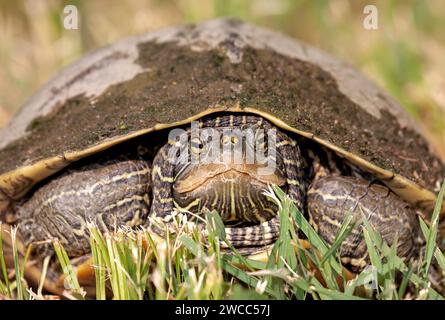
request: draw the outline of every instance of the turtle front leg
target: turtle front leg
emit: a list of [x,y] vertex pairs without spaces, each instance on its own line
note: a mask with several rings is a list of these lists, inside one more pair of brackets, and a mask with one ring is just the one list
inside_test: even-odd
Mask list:
[[319,234],[328,244],[332,244],[339,229],[348,213],[352,212],[357,223],[351,233],[345,240],[340,249],[340,255],[343,263],[347,264],[355,271],[361,271],[369,262],[366,245],[362,232],[363,222],[358,221],[364,216],[390,246],[397,239],[398,245],[397,252],[399,256],[408,259],[418,255],[420,247],[420,228],[416,212],[405,202],[387,188],[381,185],[372,183],[361,178],[345,176],[324,176],[314,181],[308,191],[308,212],[311,224]]
[[[82,166],[71,169],[40,188],[23,204],[16,208],[20,220],[18,226],[18,233],[24,244],[21,255],[31,243],[33,250],[32,260],[36,257],[54,256],[54,252],[52,240],[57,239],[63,246],[77,272],[79,282],[88,291],[93,292],[94,285],[94,271],[91,267],[92,263],[90,257],[89,224],[94,222],[102,232],[112,231],[122,226],[134,227],[142,224],[146,219],[149,211],[150,201],[150,164],[142,159],[115,159],[104,163]],[[47,291],[60,295],[64,289],[63,277],[57,263],[51,263],[45,281],[44,286]],[[37,285],[41,275],[41,259],[37,259],[38,263],[30,264],[25,269],[26,277],[31,284]],[[10,238],[4,237],[6,245]]]
[[17,214],[19,218],[18,230],[26,246],[33,244],[33,252],[41,256],[52,255],[54,252],[51,240],[56,239],[62,244],[70,257],[77,257],[90,252],[88,223],[95,223],[102,232],[111,231],[122,226],[134,227],[140,225],[145,221],[149,211],[150,201],[150,168],[149,163],[143,160],[126,160],[124,161],[112,161],[106,164],[86,166],[71,170],[38,189],[25,203],[17,208]]

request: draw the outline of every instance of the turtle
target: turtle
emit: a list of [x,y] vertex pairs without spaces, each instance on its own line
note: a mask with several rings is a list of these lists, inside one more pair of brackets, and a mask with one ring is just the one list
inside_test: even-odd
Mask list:
[[[33,244],[33,253],[37,260],[53,253],[46,240],[56,238],[63,244],[70,258],[82,258],[89,254],[87,223],[93,222],[106,231],[121,226],[136,228],[142,226],[154,234],[164,236],[160,223],[168,226],[178,212],[186,215],[201,228],[206,229],[198,218],[203,212],[216,211],[224,222],[227,240],[244,254],[256,257],[267,251],[279,235],[278,206],[263,192],[271,185],[279,185],[327,243],[332,243],[345,217],[351,212],[358,217],[364,214],[390,245],[397,234],[399,255],[407,259],[416,258],[422,244],[418,216],[430,218],[445,171],[445,165],[426,138],[419,126],[392,97],[353,67],[309,45],[276,32],[232,18],[224,18],[173,27],[125,39],[88,54],[62,71],[24,104],[17,114],[0,133],[0,218],[7,224],[16,225],[24,247]],[[357,227],[341,246],[341,261],[352,270],[360,270],[369,263],[361,229]],[[61,292],[52,281],[44,284],[50,292]],[[29,277],[37,278],[35,268]]]

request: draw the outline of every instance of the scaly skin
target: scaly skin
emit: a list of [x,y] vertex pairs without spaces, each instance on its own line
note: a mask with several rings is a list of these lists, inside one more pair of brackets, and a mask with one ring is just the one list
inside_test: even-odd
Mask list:
[[[177,164],[174,158],[179,158],[179,152],[185,143],[189,144],[192,139],[190,131],[182,144],[175,141],[171,141],[161,148],[153,162],[152,184],[154,189],[152,208],[150,216],[168,220],[174,208],[179,206],[195,213],[199,213],[206,210],[215,210],[220,213],[225,223],[235,225],[226,229],[226,238],[236,247],[244,247],[248,246],[259,247],[273,243],[279,235],[279,219],[276,215],[277,210],[276,205],[263,195],[263,191],[267,186],[267,182],[271,183],[275,180],[283,180],[282,186],[301,210],[302,208],[304,190],[302,186],[301,156],[296,142],[280,131],[277,131],[276,150],[276,170],[271,177],[259,176],[256,166],[247,167],[229,162],[218,165],[212,164],[214,171],[218,173],[207,177],[206,182],[211,188],[196,188],[188,192],[181,192],[181,184],[195,177],[194,173],[204,170],[201,163],[194,164],[188,161],[184,164]],[[225,128],[236,129],[263,129],[266,134],[268,129],[272,128],[271,124],[256,116],[235,116],[231,115],[204,120],[200,125],[201,128],[213,128],[223,133]],[[200,152],[193,149],[201,143],[201,150],[206,151],[207,141],[191,141],[191,152]],[[264,150],[269,153],[271,146],[267,145]],[[196,199],[201,200],[196,205],[192,205]],[[246,145],[246,149],[253,146]],[[157,232],[157,228],[152,229]]]
[[18,214],[21,221],[19,225],[19,231],[26,245],[32,243],[36,253],[45,255],[53,251],[52,244],[46,240],[57,238],[71,257],[82,255],[89,252],[89,244],[87,222],[94,222],[102,231],[113,230],[114,226],[124,225],[133,226],[139,225],[147,219],[150,207],[150,168],[147,162],[143,160],[127,160],[103,165],[93,165],[76,172],[70,172],[50,182],[35,192],[33,196],[18,209]]
[[359,270],[365,267],[369,262],[368,252],[362,231],[363,223],[359,221],[363,215],[390,246],[391,246],[397,236],[398,248],[397,252],[400,257],[410,258],[418,254],[421,243],[419,226],[416,212],[386,187],[355,177],[333,176],[326,176],[315,181],[308,190],[308,211],[310,222],[316,230],[328,244],[332,244],[338,231],[348,213],[352,213],[356,224],[350,235],[345,240],[340,249],[340,254],[343,263],[350,265],[354,270]]

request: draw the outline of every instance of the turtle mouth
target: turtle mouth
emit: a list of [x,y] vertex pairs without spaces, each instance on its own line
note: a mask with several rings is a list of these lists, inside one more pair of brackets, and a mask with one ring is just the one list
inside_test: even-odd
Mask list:
[[258,224],[269,220],[275,216],[277,211],[276,204],[271,201],[264,195],[264,191],[270,183],[282,186],[286,184],[286,180],[277,174],[263,175],[257,175],[257,165],[245,165],[203,165],[180,176],[175,182],[173,186],[173,192],[175,201],[180,207],[199,214],[200,209],[216,210],[220,214],[223,221],[227,226],[245,226]]
[[236,180],[241,176],[246,176],[250,179],[252,183],[259,184],[266,186],[269,184],[274,184],[282,187],[286,182],[285,178],[275,173],[265,174],[258,174],[262,166],[255,164],[243,164],[237,165],[215,164],[204,164],[206,165],[201,165],[195,170],[190,170],[178,176],[175,182],[174,188],[177,193],[187,193],[198,189],[210,181],[215,180],[226,181],[228,182]]

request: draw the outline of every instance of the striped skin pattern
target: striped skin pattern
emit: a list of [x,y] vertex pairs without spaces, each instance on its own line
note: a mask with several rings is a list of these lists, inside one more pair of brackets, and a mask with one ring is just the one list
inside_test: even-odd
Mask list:
[[[250,254],[272,244],[279,237],[279,219],[276,206],[263,195],[263,190],[271,183],[281,186],[301,211],[308,214],[311,223],[327,243],[332,243],[345,216],[351,209],[358,220],[362,211],[390,245],[397,233],[400,256],[409,258],[415,255],[420,245],[418,224],[415,212],[403,201],[387,189],[379,185],[370,183],[368,178],[354,172],[341,177],[342,171],[333,161],[321,165],[317,155],[310,148],[304,160],[296,141],[260,117],[248,115],[226,115],[220,117],[206,118],[198,122],[198,128],[213,128],[222,132],[226,129],[261,129],[258,138],[265,138],[259,146],[276,165],[273,172],[261,177],[257,170],[259,166],[245,162],[247,151],[254,147],[248,144],[239,152],[243,163],[228,162],[204,164],[190,161],[192,153],[206,156],[206,142],[196,138],[190,128],[186,131],[186,140],[169,141],[159,149],[154,157],[152,166],[144,159],[116,159],[103,164],[90,164],[75,170],[70,170],[42,186],[24,203],[16,207],[20,221],[19,232],[26,245],[32,243],[36,254],[52,254],[52,246],[47,240],[57,237],[72,258],[89,253],[87,224],[92,221],[103,231],[112,230],[117,226],[146,226],[150,230],[162,236],[164,229],[158,227],[158,221],[171,222],[174,210],[199,214],[209,210],[218,211],[225,223],[226,239],[243,254]],[[343,262],[358,270],[367,264],[366,250],[360,226],[357,226],[342,246],[340,254]],[[267,136],[271,129],[277,130],[275,143],[271,144]],[[312,166],[313,173],[305,177],[302,167],[308,164]],[[229,140],[223,137],[221,143],[237,144],[237,137],[231,136]],[[204,234],[206,226],[195,220]],[[189,150],[186,157],[180,152],[185,148]],[[307,189],[310,179],[314,180]]]
[[89,252],[89,245],[87,223],[94,222],[103,232],[111,230],[116,226],[124,225],[131,226],[137,226],[146,221],[150,206],[150,177],[151,171],[147,162],[143,160],[127,160],[104,165],[92,165],[79,172],[71,172],[51,181],[36,191],[30,199],[18,208],[18,214],[21,221],[19,225],[19,232],[26,245],[33,243],[34,250],[38,254],[44,255],[52,253],[52,244],[46,240],[57,238],[65,248],[69,257],[79,256]]
[[[279,219],[276,215],[277,206],[262,194],[268,185],[257,174],[256,167],[248,168],[228,163],[212,166],[219,173],[208,176],[197,188],[181,192],[181,184],[186,182],[191,185],[190,180],[195,178],[194,173],[206,171],[202,164],[189,161],[185,163],[178,163],[180,152],[184,147],[179,141],[171,141],[160,149],[153,162],[152,180],[153,186],[153,200],[150,217],[156,217],[169,221],[174,208],[185,209],[194,213],[216,210],[220,215],[227,226],[226,233],[227,240],[236,247],[263,246],[273,243],[279,237]],[[280,131],[277,131],[276,140],[276,169],[273,177],[268,178],[284,181],[282,186],[296,203],[298,207],[302,208],[304,190],[302,186],[301,157],[296,142]],[[240,116],[229,115],[220,117],[205,119],[199,123],[199,128],[213,128],[222,132],[224,128],[239,129],[263,129],[266,134],[268,129],[272,129],[272,125],[260,117],[244,115]],[[193,141],[189,130],[186,142],[190,147],[190,152],[200,152],[194,149],[207,150],[205,145],[209,141]],[[265,136],[263,149],[266,153],[274,146],[269,146]],[[152,226],[153,232],[162,233],[159,229]],[[245,145],[243,153],[248,149],[249,145]]]
[[345,240],[340,249],[340,254],[343,263],[350,265],[353,270],[360,270],[370,263],[362,231],[363,224],[360,220],[363,214],[370,223],[388,244],[391,246],[396,236],[398,244],[398,255],[407,259],[414,257],[419,252],[421,244],[420,230],[416,212],[387,188],[356,177],[332,176],[325,176],[315,181],[308,190],[308,210],[310,222],[321,236],[328,244],[332,244],[339,229],[346,215],[351,212],[356,223],[351,233]]
[[[35,254],[46,255],[53,253],[52,246],[48,240],[57,238],[65,248],[69,256],[74,257],[80,256],[89,252],[89,244],[87,226],[89,222],[97,224],[102,231],[108,231],[123,225],[131,227],[141,225],[149,226],[152,231],[162,235],[162,231],[151,224],[152,217],[170,220],[173,209],[178,207],[177,202],[185,199],[193,203],[197,194],[174,194],[174,185],[188,179],[179,172],[200,172],[200,166],[186,165],[178,166],[172,154],[176,152],[174,143],[168,143],[157,152],[154,159],[152,169],[146,160],[115,159],[104,164],[90,164],[78,169],[70,170],[39,188],[27,201],[17,207],[17,214],[20,220],[19,232],[26,245],[33,244]],[[236,247],[260,247],[273,243],[279,234],[279,219],[275,215],[276,205],[266,199],[262,193],[268,183],[254,179],[255,171],[250,171],[239,175],[237,183],[220,180],[220,176],[210,177],[226,190],[219,189],[217,193],[211,191],[201,192],[201,196],[214,194],[211,203],[203,201],[206,206],[189,206],[190,211],[198,212],[202,209],[222,211],[223,216],[235,218],[230,228],[226,228],[227,239]],[[276,158],[277,166],[274,174],[283,186],[301,209],[304,191],[299,182],[302,178],[300,167],[300,153],[295,141],[278,131],[276,143]],[[266,130],[272,127],[269,123],[258,117],[248,116],[228,116],[207,119],[199,123],[201,127],[230,128],[258,127]],[[272,148],[265,139],[263,149]],[[246,254],[252,250],[239,250]],[[199,200],[205,200],[202,196]]]

